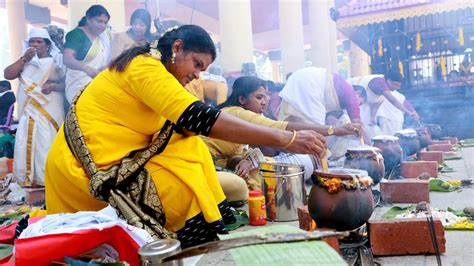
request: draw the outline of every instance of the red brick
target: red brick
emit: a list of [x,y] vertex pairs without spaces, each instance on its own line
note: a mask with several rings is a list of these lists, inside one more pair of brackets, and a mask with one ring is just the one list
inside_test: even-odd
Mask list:
[[450,140],[433,140],[428,144],[433,145],[440,145],[447,144],[451,144]]
[[418,203],[422,201],[429,202],[429,180],[407,179],[398,179],[396,180],[382,180],[380,183],[380,188],[382,200],[387,203]]
[[[326,237],[321,239],[328,244],[330,246],[337,252],[339,253],[340,251],[339,241],[337,237]],[[333,229],[316,229],[316,231],[336,231]]]
[[450,144],[435,144],[433,145],[429,145],[427,150],[430,151],[439,151],[448,152],[452,151],[452,145]]
[[[395,255],[435,254],[435,253],[428,223],[425,218],[418,218],[416,219],[399,219],[377,220],[369,220],[369,234],[371,246],[373,254],[378,256]],[[444,229],[440,220],[434,220],[436,236],[440,253],[446,253],[445,243],[446,244]]]
[[405,177],[406,178],[416,178],[423,173],[427,173],[432,177],[438,177],[438,163],[435,161],[417,161],[415,162],[402,162],[401,165],[401,176]]
[[[311,231],[315,230],[320,231],[334,231],[333,229],[321,228],[316,229],[316,223],[311,217],[308,210],[308,206],[306,205],[298,208],[297,209],[299,221],[299,228],[307,231]],[[321,239],[329,245],[335,250],[339,253],[340,251],[338,239],[337,237],[328,237]]]
[[299,207],[297,209],[298,216],[299,222],[299,228],[307,231],[311,231],[315,229],[316,228],[316,224],[315,222],[310,215],[308,210],[308,206],[306,204],[305,206]]
[[459,141],[458,137],[444,137],[446,138],[442,138],[442,140],[449,140],[450,142],[450,144],[455,145],[459,143]]
[[440,151],[420,151],[418,154],[418,160],[423,161],[435,161],[441,164],[444,162],[444,153]]
[[45,203],[45,189],[43,188],[24,188],[26,195],[25,200],[26,204],[33,205],[40,205]]

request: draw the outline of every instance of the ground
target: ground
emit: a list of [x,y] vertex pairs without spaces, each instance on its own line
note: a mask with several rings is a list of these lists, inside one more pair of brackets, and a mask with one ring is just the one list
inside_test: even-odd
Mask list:
[[[441,260],[443,265],[474,265],[474,231],[445,231],[446,241],[446,253],[441,255]],[[468,206],[474,207],[474,186],[448,193],[438,192],[430,192],[430,206],[440,209],[446,209],[449,207],[460,210]],[[460,180],[474,177],[474,148],[462,148],[459,152],[463,159],[459,160],[446,161],[448,166],[454,168],[455,172],[444,174],[440,173],[439,178],[443,180]],[[400,256],[378,257],[375,260],[383,265],[437,265],[436,256],[432,255],[422,255],[412,256]],[[232,255],[226,250],[221,252],[211,253],[203,256],[193,258],[197,260],[197,265],[234,265]],[[372,218],[379,218],[392,206],[386,206],[382,207],[377,207],[373,213]],[[298,221],[285,223],[293,226],[298,227]],[[237,231],[253,229],[252,226],[247,226],[237,230]],[[269,223],[266,226],[273,224]]]

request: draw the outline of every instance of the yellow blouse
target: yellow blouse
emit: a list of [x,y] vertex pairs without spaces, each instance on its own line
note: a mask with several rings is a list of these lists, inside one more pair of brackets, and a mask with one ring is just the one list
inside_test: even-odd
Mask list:
[[[237,106],[230,106],[222,109],[222,111],[233,115],[251,123],[263,126],[286,130],[288,123],[287,121],[276,121],[265,117],[261,115],[245,109],[241,107]],[[202,137],[204,141],[208,147],[213,157],[221,157],[225,158],[229,160],[234,157],[243,155],[245,145],[206,137]]]
[[[182,86],[165,68],[160,61],[148,56],[142,55],[132,60],[124,72],[118,73],[107,69],[99,74],[88,86],[76,104],[78,121],[92,156],[99,169],[106,169],[117,163],[131,152],[148,146],[155,135],[162,127],[167,119],[175,123],[188,106],[199,100],[185,90]],[[183,227],[186,220],[191,218],[202,212],[207,222],[213,222],[221,218],[218,206],[225,198],[216,176],[211,157],[205,145],[198,136],[187,137],[174,132],[163,153],[153,157],[145,166],[152,177],[166,213],[166,227],[174,231]],[[62,128],[56,138],[49,153],[46,168],[46,198],[48,213],[73,212],[83,210],[97,210],[103,208],[107,203],[93,199],[88,190],[89,179],[80,164],[72,154],[65,140]]]
[[223,103],[227,99],[227,95],[228,89],[227,84],[223,82],[209,81],[208,80],[196,79],[186,85],[185,88],[191,93],[195,96],[199,98],[202,102],[215,101],[217,105]]

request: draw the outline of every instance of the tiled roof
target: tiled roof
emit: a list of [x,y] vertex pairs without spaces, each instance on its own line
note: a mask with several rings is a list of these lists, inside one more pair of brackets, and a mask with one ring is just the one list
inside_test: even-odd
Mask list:
[[338,1],[336,0],[336,8],[337,6],[341,17],[345,17],[350,16],[366,14],[366,13],[379,12],[387,10],[402,8],[435,2],[437,1],[429,0],[354,0]]

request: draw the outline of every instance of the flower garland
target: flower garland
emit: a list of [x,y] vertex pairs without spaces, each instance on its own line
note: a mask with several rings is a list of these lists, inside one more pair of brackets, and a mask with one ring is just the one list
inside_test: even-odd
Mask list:
[[156,40],[151,43],[150,44],[150,55],[154,58],[158,60],[161,60],[162,56],[161,52],[158,49],[158,40]]
[[421,35],[419,31],[416,35],[415,47],[415,51],[418,52],[421,50]]
[[384,53],[383,50],[383,45],[382,38],[379,38],[377,43],[378,47],[378,56],[381,57],[382,57]]
[[[156,40],[150,43],[150,55],[154,58],[158,60],[160,60],[162,59],[162,55],[158,48],[158,40]],[[174,26],[174,27],[169,28],[160,36],[162,37],[167,33],[171,32],[178,29],[178,26]]]
[[464,46],[464,32],[463,27],[459,27],[458,30],[458,36],[459,42],[459,46]]
[[368,188],[373,184],[373,180],[369,177],[359,178],[355,178],[348,180],[342,180],[338,178],[323,177],[317,176],[318,185],[324,188],[330,193],[336,193],[342,190],[343,188],[347,190],[354,190],[359,189],[364,190]]

